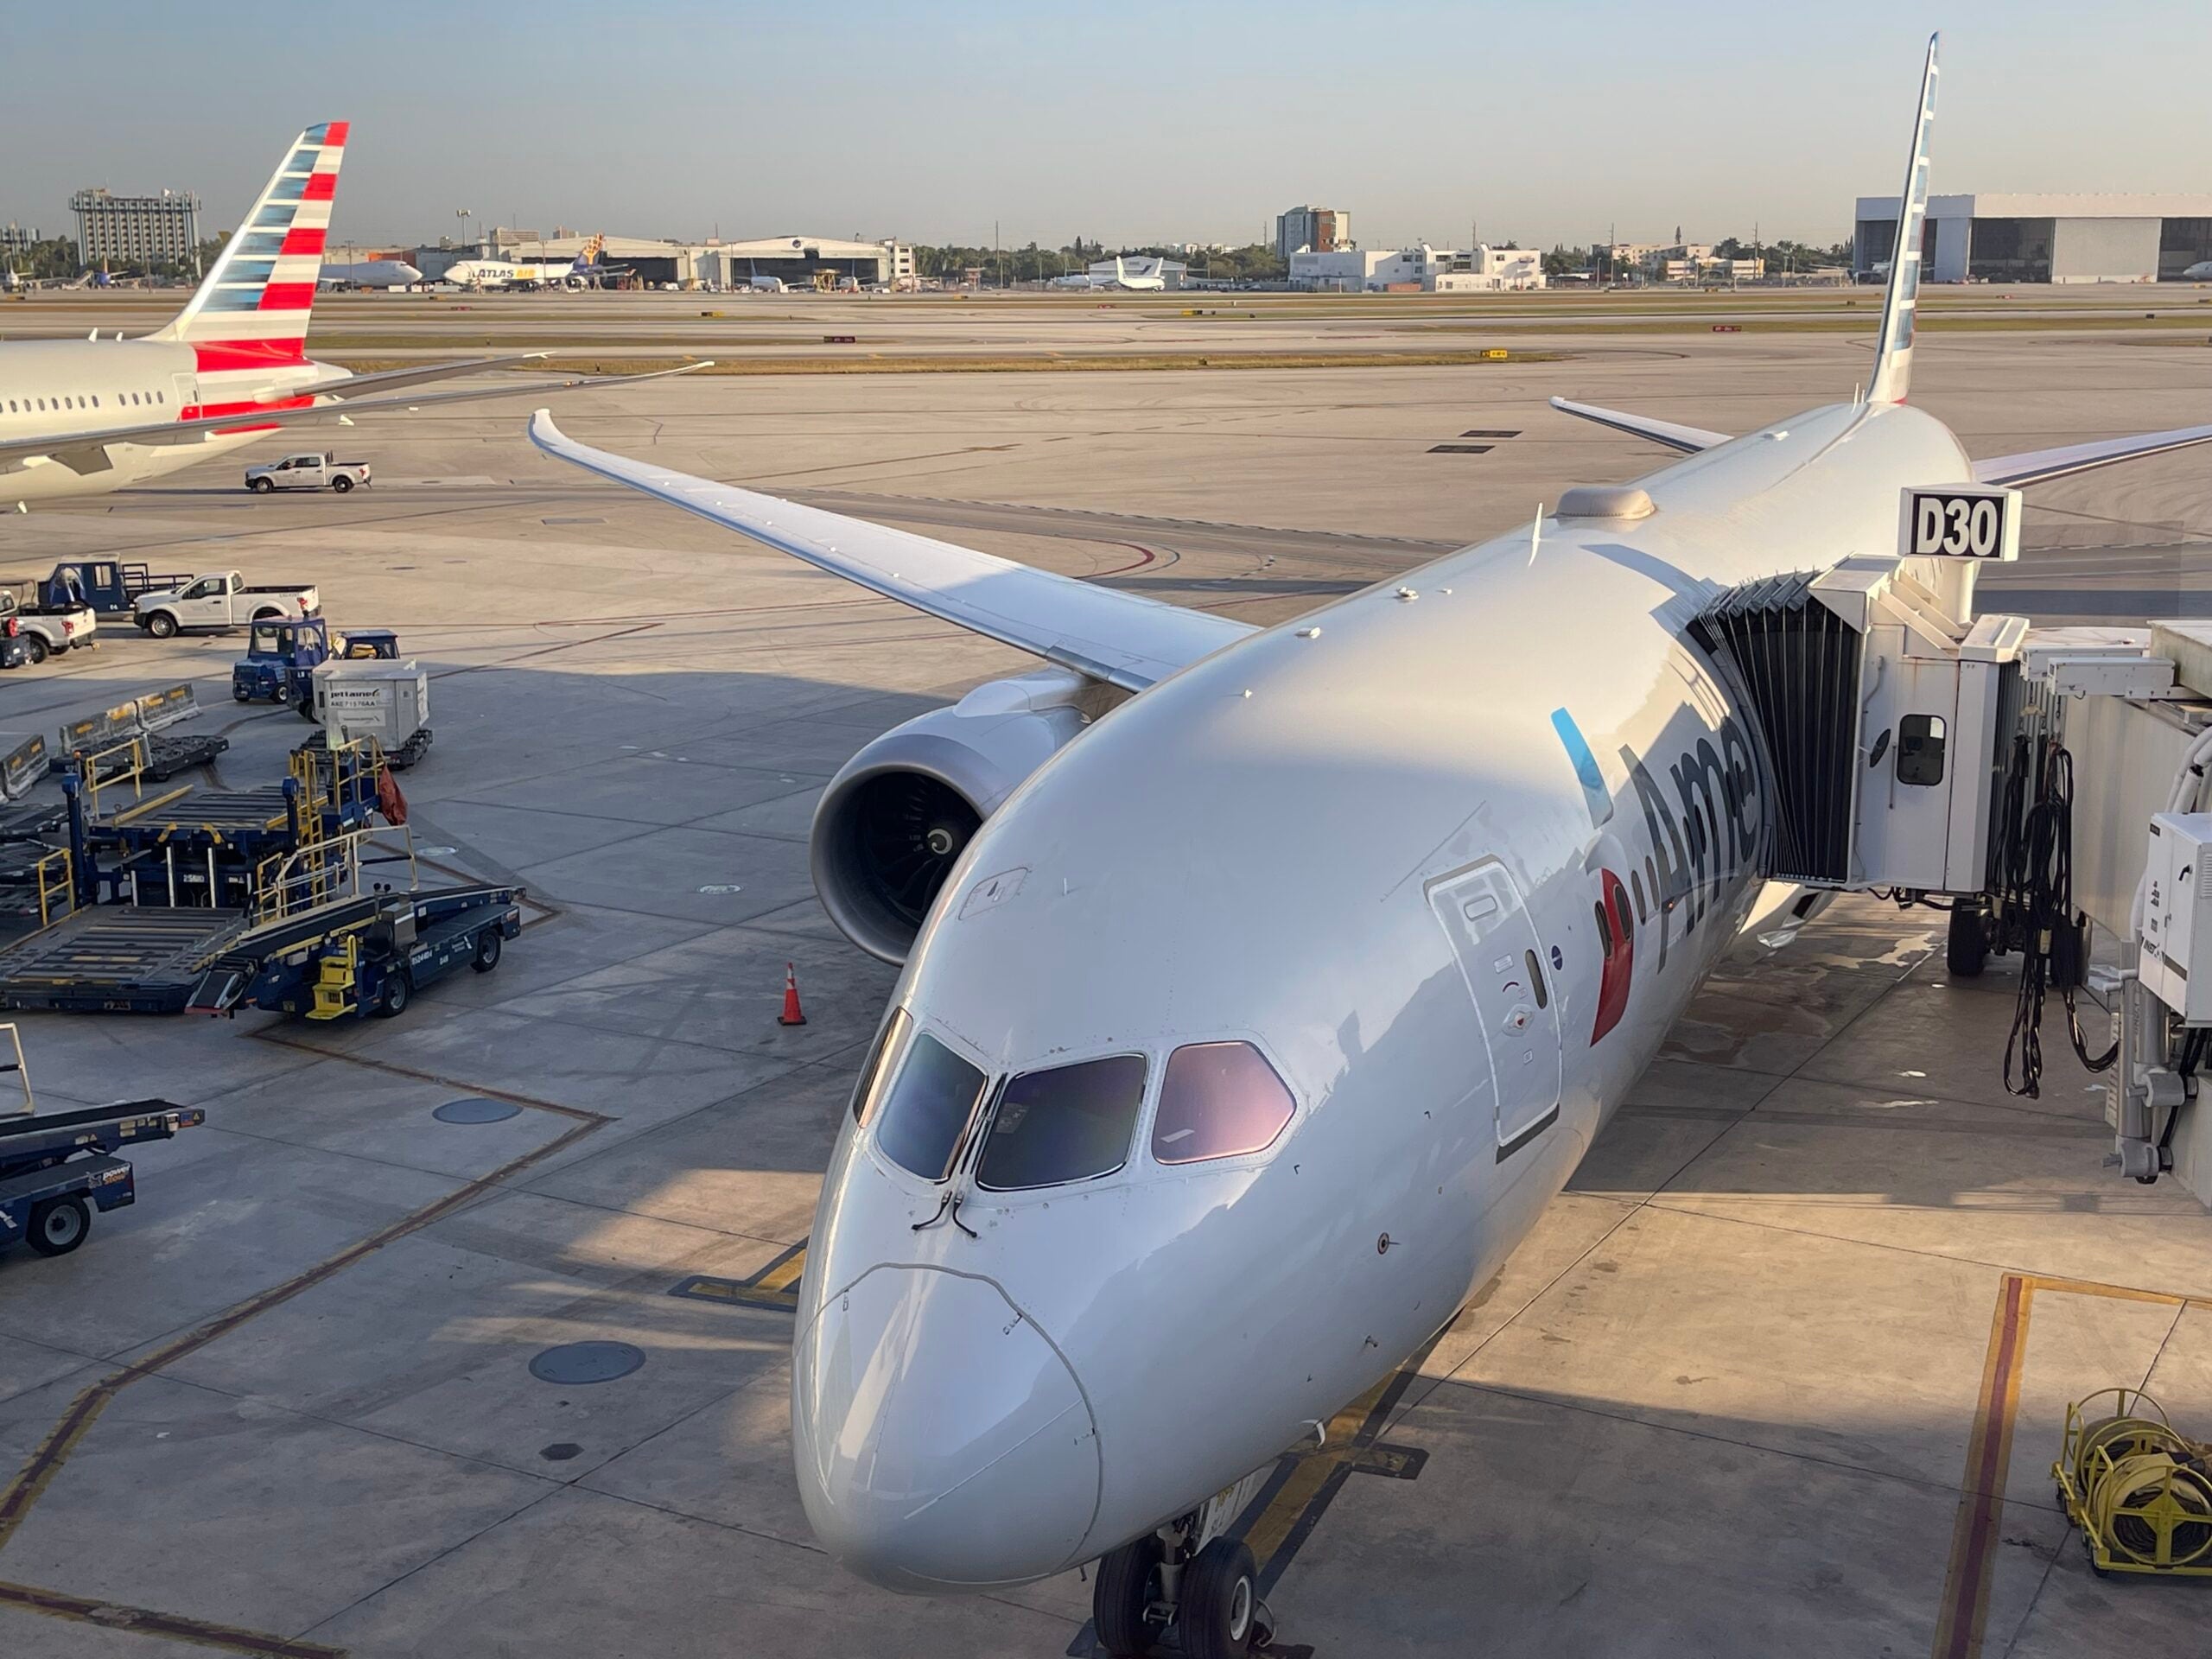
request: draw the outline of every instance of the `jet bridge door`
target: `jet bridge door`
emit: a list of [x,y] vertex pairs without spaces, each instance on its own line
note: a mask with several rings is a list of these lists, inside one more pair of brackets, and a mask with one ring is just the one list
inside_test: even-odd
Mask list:
[[1517,886],[1501,862],[1487,859],[1429,884],[1428,901],[1450,940],[1471,999],[1495,1077],[1497,1156],[1501,1162],[1542,1134],[1558,1117],[1562,1077],[1559,1012],[1542,948]]

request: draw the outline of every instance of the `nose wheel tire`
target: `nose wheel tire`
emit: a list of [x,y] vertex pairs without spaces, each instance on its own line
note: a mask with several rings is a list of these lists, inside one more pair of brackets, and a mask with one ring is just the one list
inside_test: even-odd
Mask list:
[[1156,1573],[1165,1553],[1157,1534],[1148,1534],[1111,1552],[1098,1562],[1093,1592],[1093,1616],[1097,1644],[1115,1659],[1135,1659],[1150,1652],[1157,1632],[1147,1616],[1154,1599]]
[[1252,1650],[1259,1603],[1255,1561],[1249,1548],[1239,1541],[1220,1536],[1206,1545],[1183,1572],[1176,1621],[1181,1649],[1186,1659],[1244,1659]]

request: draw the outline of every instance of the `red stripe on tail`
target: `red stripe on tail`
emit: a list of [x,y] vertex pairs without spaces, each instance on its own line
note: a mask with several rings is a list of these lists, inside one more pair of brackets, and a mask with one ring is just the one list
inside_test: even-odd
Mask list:
[[219,341],[194,345],[196,371],[202,375],[231,371],[248,371],[299,366],[306,362],[300,340]]

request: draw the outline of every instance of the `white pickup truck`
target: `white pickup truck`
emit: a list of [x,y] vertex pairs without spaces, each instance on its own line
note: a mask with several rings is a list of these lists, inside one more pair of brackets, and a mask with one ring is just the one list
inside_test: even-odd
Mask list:
[[33,665],[88,643],[98,629],[97,614],[86,605],[48,605],[24,601],[35,598],[35,583],[10,583],[0,587],[0,628],[11,622],[25,642],[27,660]]
[[294,454],[276,462],[249,467],[245,474],[246,487],[256,493],[283,489],[319,489],[327,487],[341,493],[371,482],[371,468],[365,463],[338,461],[332,452]]
[[320,594],[314,584],[246,584],[238,571],[200,575],[181,588],[143,594],[134,601],[133,619],[141,628],[157,638],[168,638],[185,629],[227,628],[270,620],[294,619],[319,613]]

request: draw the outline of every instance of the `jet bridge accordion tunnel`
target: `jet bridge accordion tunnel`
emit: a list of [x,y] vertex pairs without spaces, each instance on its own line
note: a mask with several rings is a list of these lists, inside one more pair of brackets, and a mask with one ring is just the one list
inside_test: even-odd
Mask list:
[[2027,624],[2020,618],[1953,619],[1914,559],[1866,556],[1821,572],[1779,575],[1729,589],[1702,607],[1689,625],[1756,725],[1770,766],[1772,880],[1816,888],[1979,895],[1991,884],[1993,835],[2020,698],[2017,656]]

